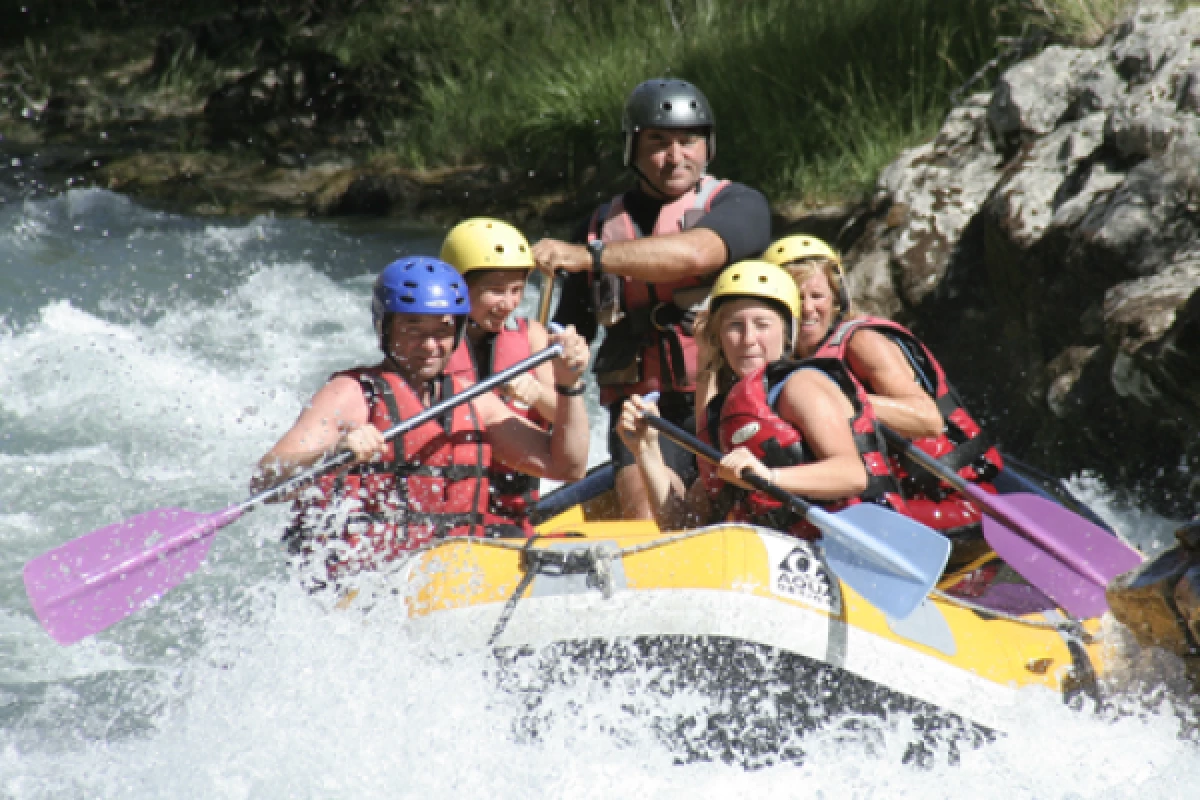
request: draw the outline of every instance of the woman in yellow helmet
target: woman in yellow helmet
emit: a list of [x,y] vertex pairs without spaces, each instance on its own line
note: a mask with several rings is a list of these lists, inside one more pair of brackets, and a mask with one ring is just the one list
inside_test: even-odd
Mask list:
[[[762,258],[787,270],[797,283],[803,313],[797,341],[797,356],[839,359],[865,388],[881,422],[913,440],[913,444],[988,490],[1004,462],[988,441],[977,422],[968,414],[936,358],[913,333],[891,320],[853,313],[839,255],[823,241],[810,235],[792,235],[773,242]],[[911,516],[937,529],[951,533],[973,533],[980,523],[979,509],[905,458],[898,458],[893,467],[901,478]]]
[[832,508],[864,497],[885,502],[899,501],[887,466],[874,444],[859,445],[874,439],[874,420],[863,394],[836,362],[799,367],[786,359],[794,350],[801,307],[795,284],[784,270],[763,261],[742,261],[723,271],[712,288],[709,317],[700,335],[707,337],[718,391],[698,417],[697,433],[727,453],[717,469],[701,467],[701,478],[685,490],[677,475],[665,466],[654,429],[645,425],[643,413],[655,411],[653,405],[635,396],[624,405],[618,431],[636,457],[660,526],[697,525],[728,518],[766,524],[804,536],[815,536],[817,532],[767,496],[750,490],[739,476],[747,468],[784,489]]
[[[514,315],[523,295],[527,277],[535,265],[529,244],[519,230],[502,220],[481,217],[465,220],[448,232],[439,257],[463,275],[469,292],[471,309],[464,337],[446,368],[446,372],[472,382],[485,378],[547,347],[547,331],[537,320],[517,319]],[[515,412],[546,429],[555,416],[557,394],[550,365],[545,364],[509,383],[499,392]],[[490,511],[527,523],[527,513],[538,498],[538,479],[501,464],[494,464],[489,476],[492,493]]]
[[[886,335],[867,327],[848,336],[845,357],[848,366],[867,388],[879,417],[888,426],[908,436],[935,436],[943,429],[942,417],[932,397],[917,383],[917,375],[901,347]],[[773,243],[763,254],[763,259],[786,269],[795,279],[801,300],[802,312],[797,343],[797,356],[804,357],[816,355],[836,327],[855,319],[867,319],[854,316],[841,265],[841,258],[829,245],[817,237],[802,234],[785,237]]]

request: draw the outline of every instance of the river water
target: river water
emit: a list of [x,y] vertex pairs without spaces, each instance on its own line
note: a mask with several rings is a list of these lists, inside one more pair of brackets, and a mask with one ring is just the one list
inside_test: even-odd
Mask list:
[[[96,189],[55,195],[0,187],[0,777],[0,798],[753,797],[1192,797],[1200,783],[1200,749],[1195,740],[1195,711],[1171,692],[1179,667],[1172,659],[1143,654],[1129,664],[1112,707],[1076,712],[1040,692],[1023,698],[1027,722],[1007,738],[918,766],[905,762],[905,720],[840,720],[806,740],[803,760],[761,759],[750,768],[717,760],[682,763],[662,734],[661,722],[703,715],[703,699],[682,686],[667,694],[641,691],[653,674],[545,689],[534,725],[519,687],[498,686],[492,661],[412,634],[399,614],[339,615],[306,595],[289,572],[278,539],[286,514],[279,506],[260,509],[218,534],[204,567],[157,605],[78,645],[60,648],[39,628],[23,591],[20,568],[32,557],[96,528],[158,506],[216,511],[245,496],[249,471],[331,371],[375,358],[367,301],[373,273],[400,254],[436,252],[442,231],[410,227],[274,219],[194,219],[148,210],[121,196]],[[1128,536],[1150,550],[1169,537],[1172,523],[1124,506],[1113,491],[1079,475],[1073,486]],[[595,435],[592,461],[603,460],[603,438]]]

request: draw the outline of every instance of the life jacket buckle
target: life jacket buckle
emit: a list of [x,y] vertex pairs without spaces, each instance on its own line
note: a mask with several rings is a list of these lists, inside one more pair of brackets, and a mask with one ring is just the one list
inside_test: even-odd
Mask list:
[[669,309],[678,310],[674,307],[666,303],[660,303],[652,308],[649,316],[651,324],[658,332],[667,332],[670,326],[677,323],[670,321],[660,321],[659,317],[659,313],[665,309]]

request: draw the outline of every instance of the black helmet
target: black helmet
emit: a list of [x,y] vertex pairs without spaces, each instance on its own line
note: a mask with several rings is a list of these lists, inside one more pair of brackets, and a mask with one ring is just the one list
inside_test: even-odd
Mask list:
[[633,163],[635,138],[639,131],[646,128],[675,129],[692,128],[702,128],[706,130],[707,158],[711,162],[715,155],[715,120],[708,100],[698,88],[686,81],[660,78],[644,81],[631,92],[625,104],[622,120],[622,131],[625,139],[624,165],[628,167]]

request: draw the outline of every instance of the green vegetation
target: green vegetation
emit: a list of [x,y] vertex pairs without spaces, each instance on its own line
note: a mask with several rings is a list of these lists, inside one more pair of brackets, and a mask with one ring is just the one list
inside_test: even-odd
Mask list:
[[[620,174],[620,108],[629,88],[647,77],[666,75],[692,80],[707,93],[717,113],[719,150],[714,172],[760,186],[777,202],[817,203],[860,198],[899,151],[929,138],[941,123],[956,91],[999,51],[998,40],[1040,27],[1057,40],[1087,43],[1129,11],[1136,0],[522,0],[265,0],[252,4],[218,0],[39,0],[0,33],[0,112],[35,120],[52,95],[59,95],[61,125],[100,130],[116,121],[169,122],[177,149],[225,148],[229,142],[206,143],[205,100],[221,86],[287,57],[336,56],[366,100],[361,113],[365,138],[312,140],[296,147],[341,147],[420,170],[486,162],[518,175],[535,174],[543,189],[571,191],[594,185],[592,177]],[[269,158],[283,139],[258,136],[255,145]]]
[[421,52],[428,58],[414,115],[391,121],[389,145],[415,167],[488,160],[519,169],[549,170],[572,186],[589,165],[608,169],[619,163],[619,109],[629,89],[644,78],[669,75],[691,80],[707,93],[718,115],[719,156],[715,172],[761,186],[774,196],[813,202],[859,195],[898,151],[932,135],[950,106],[950,94],[990,57],[1005,20],[1000,3],[971,0],[675,0],[651,3],[640,0],[463,0],[452,5],[400,15],[401,2],[381,2],[371,18],[343,31],[333,44],[343,59],[377,61],[387,52]]
[[1099,41],[1106,31],[1130,13],[1138,5],[1137,0],[1025,0],[1024,7],[1033,20],[1060,39],[1083,46],[1091,45]]

